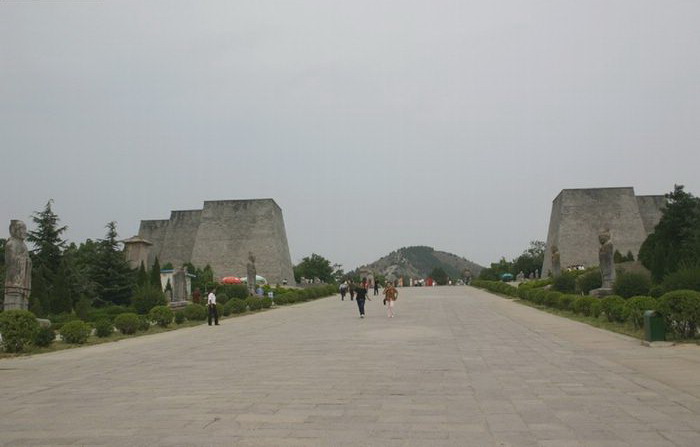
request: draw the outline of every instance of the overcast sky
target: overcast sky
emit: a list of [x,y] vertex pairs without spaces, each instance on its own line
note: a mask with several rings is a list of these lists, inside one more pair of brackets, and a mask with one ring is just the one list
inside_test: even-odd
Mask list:
[[10,218],[27,220],[51,198],[71,242],[104,237],[106,223],[115,219],[121,238],[137,234],[140,219],[167,219],[171,209],[201,209],[204,200],[272,198],[282,207],[293,263],[315,252],[350,270],[406,245],[429,245],[484,264],[519,255],[533,239],[545,240],[552,201],[563,188],[633,186],[638,194],[664,194],[678,184],[700,196],[700,2],[696,0],[650,0],[260,1],[23,1],[1,0],[0,5],[0,222],[4,222],[0,237],[7,237]]

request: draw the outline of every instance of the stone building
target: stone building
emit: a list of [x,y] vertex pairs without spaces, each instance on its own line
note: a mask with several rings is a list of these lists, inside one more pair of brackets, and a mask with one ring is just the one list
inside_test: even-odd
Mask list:
[[615,188],[563,189],[553,202],[542,271],[543,278],[552,272],[552,247],[558,247],[559,259],[562,271],[568,268],[580,266],[587,267],[598,265],[598,252],[599,248],[598,235],[602,230],[610,230],[614,249],[625,255],[630,251],[636,258],[642,244],[660,220],[665,202],[664,196],[636,196],[633,187],[613,187]]
[[149,265],[152,265],[157,255],[161,265],[171,263],[176,267],[189,262],[201,268],[208,264],[212,267],[215,277],[236,276],[245,277],[249,251],[255,255],[257,273],[264,277],[272,284],[294,281],[291,258],[281,209],[273,199],[258,199],[254,200],[235,200],[205,201],[202,210],[172,211],[169,220],[141,220],[138,237],[153,243],[149,256]]

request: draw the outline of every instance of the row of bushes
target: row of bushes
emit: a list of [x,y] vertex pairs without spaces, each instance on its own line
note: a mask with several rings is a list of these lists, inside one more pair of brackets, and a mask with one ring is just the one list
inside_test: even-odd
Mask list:
[[[65,343],[84,344],[93,332],[99,337],[110,337],[114,332],[115,328],[123,334],[127,335],[142,331],[146,331],[154,324],[165,328],[173,322],[180,325],[186,321],[203,321],[207,319],[207,308],[201,304],[190,304],[183,309],[175,312],[167,306],[161,305],[150,308],[147,315],[140,315],[128,307],[118,306],[95,310],[90,316],[92,323],[84,321],[74,314],[63,314],[55,317],[57,321],[52,321],[51,327],[41,327],[37,321],[35,315],[29,311],[19,310],[0,312],[0,330],[4,350],[8,352],[21,352],[29,345],[45,347],[53,343],[57,331]],[[270,308],[273,304],[273,299],[266,297],[248,297],[246,289],[246,297],[226,299],[225,303],[217,302],[217,308],[219,316],[226,316]],[[302,302],[335,294],[336,290],[335,286],[322,286],[303,289],[276,289],[281,294],[274,298],[275,305],[284,305]],[[226,291],[236,291],[228,285]]]
[[472,283],[475,286],[508,296],[515,297],[540,305],[595,318],[604,317],[609,321],[621,323],[630,322],[637,328],[642,328],[644,311],[649,310],[655,310],[663,314],[667,326],[679,338],[695,338],[700,324],[700,292],[692,290],[677,290],[666,293],[658,298],[647,296],[636,296],[626,299],[622,296],[612,295],[601,299],[596,297],[562,293],[557,291],[541,288],[514,287],[501,282],[477,280]]

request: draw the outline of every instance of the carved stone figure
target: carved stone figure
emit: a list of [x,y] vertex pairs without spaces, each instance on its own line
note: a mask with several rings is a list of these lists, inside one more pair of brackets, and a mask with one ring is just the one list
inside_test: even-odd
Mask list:
[[614,250],[609,230],[605,230],[598,234],[598,237],[600,245],[599,252],[599,263],[602,279],[602,289],[612,289],[615,279]]
[[247,267],[247,283],[249,291],[251,295],[255,294],[256,286],[256,275],[255,258],[252,252],[249,252]]
[[4,303],[4,310],[10,310],[15,309],[28,310],[29,304],[29,297],[31,289],[31,278],[32,264],[27,247],[24,241],[27,235],[27,229],[25,223],[19,220],[11,220],[9,229],[10,233],[10,237],[6,243],[5,248],[5,257],[6,273]]
[[552,249],[551,259],[552,265],[552,276],[556,277],[561,275],[561,269],[560,254],[557,246],[553,244]]

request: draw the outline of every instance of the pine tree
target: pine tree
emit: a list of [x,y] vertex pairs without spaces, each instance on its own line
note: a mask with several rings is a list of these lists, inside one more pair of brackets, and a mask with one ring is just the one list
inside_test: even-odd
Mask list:
[[148,274],[146,271],[143,261],[140,264],[137,274],[137,276],[136,283],[137,287],[143,287],[150,284],[150,282]]
[[159,261],[157,255],[154,262],[154,264],[150,272],[150,282],[152,286],[156,287],[162,291],[161,274],[161,269]]
[[28,232],[27,240],[34,245],[34,250],[32,251],[34,267],[37,268],[43,265],[53,274],[57,274],[60,264],[62,255],[65,245],[65,241],[61,237],[62,233],[66,232],[67,226],[58,227],[59,218],[53,211],[51,207],[53,202],[52,198],[47,203],[43,211],[34,213],[32,219],[36,226],[36,230]]
[[60,264],[58,272],[55,276],[49,302],[51,314],[70,313],[73,309],[73,297],[70,283],[71,275],[70,268],[65,257]]
[[112,221],[107,224],[107,231],[106,238],[99,241],[99,246],[95,262],[92,271],[92,279],[98,284],[98,297],[104,302],[119,305],[128,305],[132,295],[135,278],[133,272],[130,268],[125,258],[123,253],[118,246],[116,226],[116,222]]

